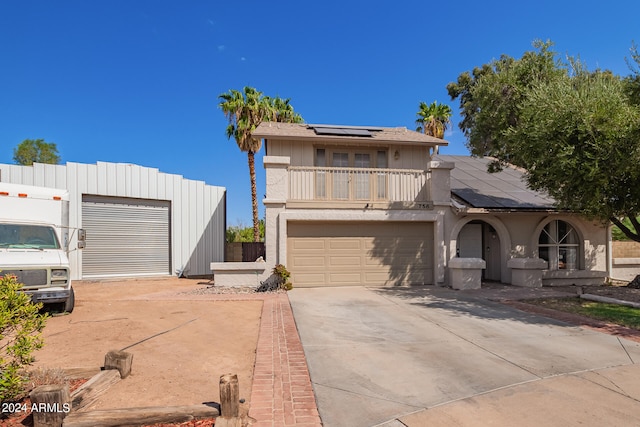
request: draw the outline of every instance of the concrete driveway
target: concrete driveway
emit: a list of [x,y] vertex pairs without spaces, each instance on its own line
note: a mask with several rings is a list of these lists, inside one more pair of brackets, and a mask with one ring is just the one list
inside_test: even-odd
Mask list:
[[325,427],[392,426],[455,425],[540,426],[594,425],[640,425],[640,367],[640,344],[523,312],[489,300],[480,292],[455,291],[436,287],[404,288],[377,288],[349,287],[293,289],[289,296],[307,360],[321,418]]

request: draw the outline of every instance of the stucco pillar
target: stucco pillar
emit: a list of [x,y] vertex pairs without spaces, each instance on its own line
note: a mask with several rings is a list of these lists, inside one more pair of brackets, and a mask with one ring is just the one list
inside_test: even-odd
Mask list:
[[266,197],[263,201],[265,208],[265,254],[269,272],[278,263],[286,264],[286,260],[279,260],[278,253],[279,215],[285,211],[286,202],[288,195],[289,182],[288,169],[290,162],[290,158],[281,156],[265,156],[263,159],[266,175]]
[[547,269],[547,263],[545,260],[538,258],[513,258],[507,262],[507,267],[511,269],[511,284],[515,286],[532,287],[542,287],[542,270]]
[[430,197],[434,204],[443,204],[447,205],[450,204],[451,195],[450,174],[451,170],[456,166],[453,162],[437,161],[430,161],[428,166],[431,173],[430,182]]
[[486,262],[480,258],[453,258],[449,261],[450,281],[451,287],[454,289],[481,289],[482,271],[486,266]]

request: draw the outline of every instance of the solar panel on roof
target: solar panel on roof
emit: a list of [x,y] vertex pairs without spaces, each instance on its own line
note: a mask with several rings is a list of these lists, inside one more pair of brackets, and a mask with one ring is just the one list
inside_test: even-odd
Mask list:
[[307,128],[316,129],[314,128],[337,129],[352,129],[356,130],[358,129],[372,131],[383,131],[384,129],[383,127],[363,126],[355,126],[341,125],[309,124]]
[[328,135],[351,136],[360,136],[371,137],[372,135],[370,131],[366,129],[355,129],[345,128],[323,127],[314,127],[313,129],[317,135]]
[[472,207],[490,209],[551,209],[554,204],[552,200],[544,194],[529,189],[522,177],[522,171],[506,167],[501,173],[489,174],[487,170],[488,159],[454,156],[438,156],[444,160],[454,161],[455,167],[451,172],[451,190],[454,195]]

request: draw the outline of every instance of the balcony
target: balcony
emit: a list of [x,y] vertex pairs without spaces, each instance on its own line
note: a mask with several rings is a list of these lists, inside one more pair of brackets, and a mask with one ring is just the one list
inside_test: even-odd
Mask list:
[[322,202],[334,205],[357,205],[363,202],[372,207],[386,208],[395,206],[405,208],[410,207],[425,208],[429,207],[431,199],[429,189],[430,172],[420,170],[396,169],[361,168],[301,167],[288,167],[289,183],[287,202]]

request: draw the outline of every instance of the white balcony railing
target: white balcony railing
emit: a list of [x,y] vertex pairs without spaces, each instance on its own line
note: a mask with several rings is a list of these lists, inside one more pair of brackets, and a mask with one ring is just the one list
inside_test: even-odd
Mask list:
[[378,201],[401,202],[426,202],[430,201],[428,181],[430,177],[429,172],[421,170],[361,168],[296,167],[295,167],[291,166],[289,170],[289,190],[288,199],[294,201],[326,200],[331,201]]

